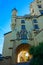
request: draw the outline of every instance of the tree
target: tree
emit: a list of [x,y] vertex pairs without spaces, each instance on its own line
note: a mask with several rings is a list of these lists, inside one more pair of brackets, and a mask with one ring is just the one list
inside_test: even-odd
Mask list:
[[39,46],[34,47],[34,46],[31,47],[29,51],[30,53],[31,55],[32,53],[33,57],[30,63],[30,65],[43,65],[43,42],[39,43]]

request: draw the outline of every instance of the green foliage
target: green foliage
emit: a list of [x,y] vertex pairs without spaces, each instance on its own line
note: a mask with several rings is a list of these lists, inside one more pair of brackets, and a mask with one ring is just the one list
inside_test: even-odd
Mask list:
[[43,65],[43,42],[39,43],[39,46],[34,47],[34,46],[31,47],[29,51],[32,56],[33,54],[33,58],[30,64],[31,65]]

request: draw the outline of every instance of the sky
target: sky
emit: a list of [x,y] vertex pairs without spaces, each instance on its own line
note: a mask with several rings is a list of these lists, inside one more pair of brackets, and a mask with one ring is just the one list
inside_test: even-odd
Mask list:
[[11,23],[11,17],[12,9],[15,8],[17,9],[18,13],[17,15],[19,16],[23,16],[23,15],[31,13],[30,12],[30,5],[32,1],[33,3],[33,0],[0,0],[0,52],[2,55],[2,51],[4,42],[4,34],[10,31],[11,31],[10,25]]

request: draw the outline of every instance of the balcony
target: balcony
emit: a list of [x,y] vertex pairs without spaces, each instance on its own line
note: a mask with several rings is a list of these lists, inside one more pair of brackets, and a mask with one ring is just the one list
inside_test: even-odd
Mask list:
[[19,32],[17,32],[16,36],[17,34],[17,40],[26,40],[27,38],[27,30],[22,30]]

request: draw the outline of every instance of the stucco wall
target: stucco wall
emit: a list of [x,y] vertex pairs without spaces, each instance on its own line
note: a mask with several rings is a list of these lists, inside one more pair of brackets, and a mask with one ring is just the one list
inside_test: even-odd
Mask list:
[[11,40],[11,33],[8,34],[7,33],[4,37],[4,42],[3,51],[2,55],[3,53],[3,56],[11,56],[12,54],[12,50],[11,50],[8,48],[13,46],[13,43],[9,40]]

